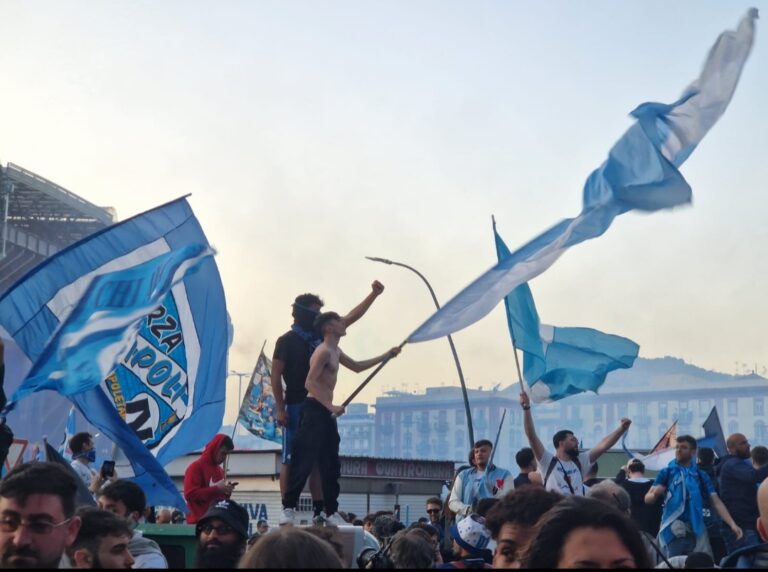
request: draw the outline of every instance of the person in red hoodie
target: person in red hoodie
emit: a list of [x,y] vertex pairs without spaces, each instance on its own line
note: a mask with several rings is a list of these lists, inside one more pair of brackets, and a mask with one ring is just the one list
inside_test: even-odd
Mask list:
[[186,523],[193,524],[203,517],[208,509],[212,504],[221,500],[228,499],[237,483],[226,480],[226,476],[222,466],[227,456],[234,448],[233,440],[228,436],[223,434],[217,434],[206,446],[200,458],[189,465],[184,475],[184,496],[189,509]]

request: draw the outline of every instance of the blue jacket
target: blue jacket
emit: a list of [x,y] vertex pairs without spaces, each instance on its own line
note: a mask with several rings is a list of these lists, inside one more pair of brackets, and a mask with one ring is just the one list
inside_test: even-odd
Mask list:
[[514,489],[514,480],[511,473],[507,470],[490,464],[486,469],[483,484],[476,495],[473,486],[477,469],[473,466],[460,472],[456,478],[450,497],[449,507],[454,513],[463,517],[472,512],[472,506],[476,501],[484,498],[499,497]]

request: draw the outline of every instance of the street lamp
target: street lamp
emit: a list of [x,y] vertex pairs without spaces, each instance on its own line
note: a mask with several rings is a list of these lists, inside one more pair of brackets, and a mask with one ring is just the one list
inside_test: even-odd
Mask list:
[[233,370],[227,374],[227,378],[231,376],[238,376],[239,380],[238,387],[238,409],[241,405],[242,401],[242,378],[251,375],[250,373],[246,372],[237,372]]
[[[466,386],[462,370],[454,343],[451,336],[447,335],[448,342],[452,353],[457,370],[461,386],[468,426],[468,432],[470,444],[470,450],[474,445],[474,435],[471,414]],[[365,257],[369,260],[386,264],[399,266],[407,269],[418,275],[427,287],[430,293],[436,307],[439,311],[440,305],[434,291],[430,284],[423,274],[411,266],[398,262],[378,257]]]

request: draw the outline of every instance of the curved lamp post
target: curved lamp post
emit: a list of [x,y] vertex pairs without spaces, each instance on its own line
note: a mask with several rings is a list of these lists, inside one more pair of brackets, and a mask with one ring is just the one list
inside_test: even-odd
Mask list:
[[[447,338],[456,366],[461,386],[467,420],[470,445],[470,450],[474,445],[474,435],[471,414],[466,386],[462,370],[454,343],[451,336],[448,334]],[[378,257],[365,257],[369,260],[386,264],[398,266],[408,269],[418,275],[427,287],[438,310],[441,308],[433,289],[423,274],[411,266],[398,262]]]
[[[239,416],[239,412],[242,402],[242,378],[251,375],[250,373],[246,372],[237,372],[233,370],[227,373],[227,378],[231,376],[238,376],[239,380],[238,385],[238,400],[237,404],[238,418]],[[238,422],[237,416],[233,424],[233,432],[231,438],[234,438],[234,434],[236,430]]]

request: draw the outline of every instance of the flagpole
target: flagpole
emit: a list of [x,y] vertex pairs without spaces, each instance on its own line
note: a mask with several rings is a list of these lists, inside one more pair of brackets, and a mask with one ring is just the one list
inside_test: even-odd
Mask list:
[[[385,360],[381,362],[373,372],[364,380],[342,404],[341,406],[345,408],[349,405],[352,401],[373,378],[390,360],[392,356],[388,356]],[[408,343],[407,339],[401,343],[397,348],[401,349]],[[338,415],[334,414],[333,417],[338,417]]]
[[[526,389],[521,372],[520,364],[519,360],[518,351],[514,335],[510,326],[510,332],[513,348],[513,353],[515,358],[516,370],[518,375],[518,379],[522,393],[527,393]],[[496,236],[496,224],[495,217],[496,216],[492,215],[492,226]],[[497,253],[498,256],[498,250]]]

